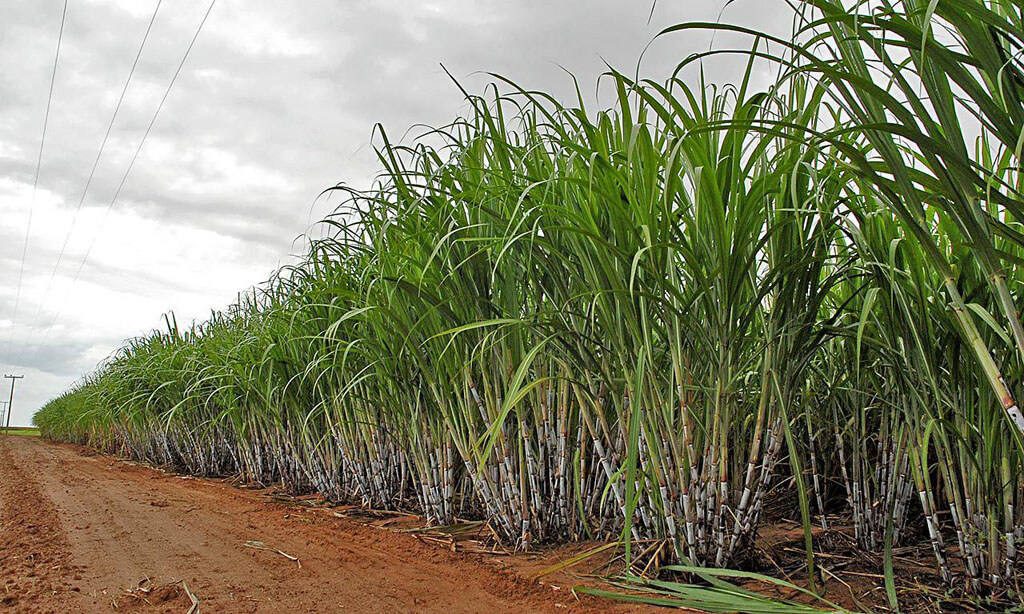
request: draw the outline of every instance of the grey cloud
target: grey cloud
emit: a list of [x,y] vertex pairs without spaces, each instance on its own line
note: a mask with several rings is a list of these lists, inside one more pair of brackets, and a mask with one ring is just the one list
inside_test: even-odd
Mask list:
[[84,342],[68,342],[61,340],[55,340],[48,344],[34,344],[26,346],[22,349],[19,356],[22,367],[52,374],[58,376],[75,376],[92,367],[83,358],[84,353],[92,347],[92,343]]

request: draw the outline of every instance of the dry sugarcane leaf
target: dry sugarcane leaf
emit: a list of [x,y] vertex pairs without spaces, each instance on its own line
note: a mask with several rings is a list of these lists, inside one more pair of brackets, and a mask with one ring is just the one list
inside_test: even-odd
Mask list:
[[191,604],[189,609],[186,614],[199,614],[200,611],[199,606],[200,602],[198,598],[189,588],[186,582],[182,579],[181,585],[186,594],[190,600]]
[[533,582],[543,577],[572,567],[590,558],[615,547],[619,545],[619,542],[610,542],[589,550],[588,550],[543,569],[529,577]]
[[274,552],[292,561],[296,562],[299,568],[301,568],[301,563],[300,559],[279,549],[269,546],[261,541],[255,540],[245,541],[243,545],[246,547],[259,550],[264,550]]

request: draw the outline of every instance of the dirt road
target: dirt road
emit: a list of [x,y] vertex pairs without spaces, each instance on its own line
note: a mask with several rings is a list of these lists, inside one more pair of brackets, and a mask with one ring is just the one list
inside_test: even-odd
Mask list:
[[[184,478],[30,437],[0,437],[0,607],[20,612],[186,612],[197,599],[203,612],[487,612],[588,610],[603,605],[597,602],[579,603],[569,593],[532,583],[477,556],[457,554],[421,542],[410,535],[369,527],[317,510],[276,503],[261,495],[217,481]],[[255,540],[273,550],[252,548]],[[298,564],[276,551],[299,558]]]

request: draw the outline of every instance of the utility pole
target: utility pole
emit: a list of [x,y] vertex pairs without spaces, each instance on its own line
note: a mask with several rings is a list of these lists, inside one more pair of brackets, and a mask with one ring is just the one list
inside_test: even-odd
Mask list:
[[6,400],[0,400],[0,407],[2,407],[2,409],[3,413],[0,413],[0,416],[6,416],[6,409],[8,405],[8,401]]
[[9,434],[10,417],[13,405],[13,397],[15,384],[16,380],[24,378],[24,375],[11,375],[5,374],[4,377],[11,380],[10,396],[6,408],[6,420],[4,432],[5,436]]

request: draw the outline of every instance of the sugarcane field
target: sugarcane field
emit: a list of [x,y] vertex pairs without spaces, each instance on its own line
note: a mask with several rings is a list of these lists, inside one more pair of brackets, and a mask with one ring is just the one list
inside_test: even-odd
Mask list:
[[0,609],[15,612],[701,612],[796,613],[1024,611],[1024,320],[1024,0],[760,0],[370,3],[215,0],[0,0],[0,257],[5,264],[0,292]]

